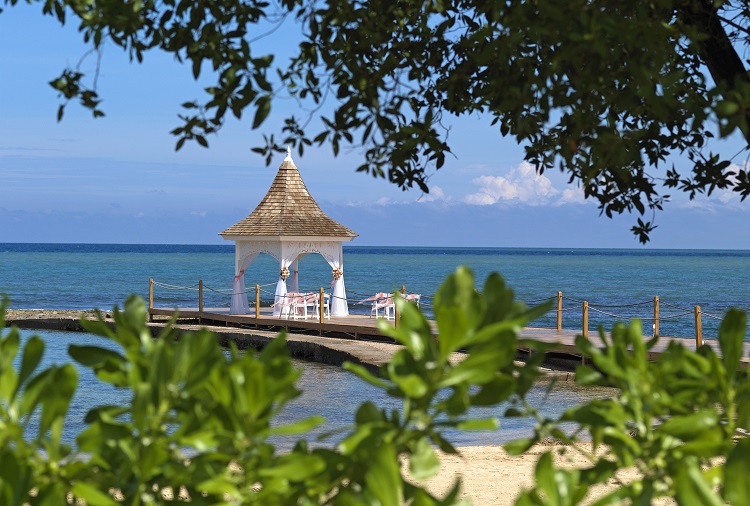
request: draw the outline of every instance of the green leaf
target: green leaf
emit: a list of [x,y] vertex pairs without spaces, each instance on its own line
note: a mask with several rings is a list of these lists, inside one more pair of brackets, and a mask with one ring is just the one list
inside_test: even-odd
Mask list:
[[45,345],[43,340],[37,336],[32,336],[26,343],[24,348],[22,362],[18,380],[18,385],[23,385],[26,380],[37,367],[39,364],[43,355]]
[[688,415],[678,416],[674,416],[665,422],[657,428],[657,432],[668,434],[679,438],[685,440],[696,438],[704,431],[716,427],[719,421],[719,417],[715,410],[711,409],[705,409],[700,412]]
[[383,413],[376,407],[374,403],[370,401],[363,402],[358,409],[355,417],[357,424],[363,424],[375,422],[384,422],[385,420]]
[[102,366],[106,361],[111,361],[117,364],[121,364],[125,362],[125,358],[120,354],[112,350],[107,349],[95,346],[83,346],[72,344],[68,348],[68,353],[75,361],[87,367],[94,368]]
[[439,471],[440,467],[440,463],[435,452],[430,444],[425,438],[421,438],[417,442],[415,447],[410,457],[410,472],[413,477],[418,480],[422,480],[430,478],[436,475]]
[[750,439],[744,438],[739,441],[729,454],[725,466],[724,496],[729,503],[737,505],[750,504]]
[[343,367],[344,369],[353,373],[368,383],[375,386],[379,388],[385,389],[390,386],[387,382],[382,379],[375,376],[371,373],[364,367],[360,365],[348,361],[343,363]]
[[259,127],[264,121],[270,113],[271,105],[270,97],[267,95],[262,95],[257,99],[256,104],[257,108],[256,113],[254,117],[252,128],[255,129]]
[[559,493],[552,460],[552,456],[550,452],[545,452],[540,457],[537,463],[535,472],[536,484],[540,489],[544,491],[547,498],[550,504],[564,504],[561,500]]
[[586,366],[578,366],[576,369],[575,378],[575,382],[580,385],[600,385],[604,377],[600,372],[590,367]]
[[500,425],[498,419],[493,417],[493,418],[470,420],[463,421],[457,424],[457,428],[461,430],[468,431],[476,431],[497,430]]
[[509,442],[503,445],[503,447],[508,454],[513,456],[518,455],[524,453],[534,445],[536,441],[535,439],[520,439]]
[[81,481],[78,481],[73,484],[72,492],[75,497],[85,500],[87,505],[94,506],[116,506],[120,504],[109,495],[99,490],[92,485]]
[[395,448],[391,443],[384,443],[375,448],[371,463],[365,478],[365,482],[369,490],[380,502],[381,506],[397,506],[402,503],[403,491],[403,484],[400,473],[400,469]]
[[258,474],[263,477],[281,477],[294,482],[303,481],[323,471],[326,466],[324,459],[318,455],[302,454],[292,452],[279,458],[273,467],[264,468],[258,469]]
[[269,430],[267,434],[274,435],[294,435],[308,432],[314,428],[326,422],[326,420],[323,416],[316,415],[293,423],[281,426],[275,427]]
[[739,366],[743,351],[743,347],[747,321],[746,312],[735,309],[730,309],[721,323],[719,331],[719,340],[722,352],[722,359],[726,370],[731,380],[734,376]]
[[739,104],[733,101],[725,100],[721,100],[717,105],[715,109],[718,116],[722,117],[726,117],[731,116],[735,114],[739,111]]
[[724,502],[712,491],[711,487],[703,477],[695,459],[692,458],[683,460],[675,479],[676,498],[679,504],[686,506],[723,506]]
[[513,394],[516,383],[514,378],[506,375],[495,376],[493,380],[481,386],[480,390],[470,398],[471,405],[476,406],[489,406],[497,404],[507,399]]

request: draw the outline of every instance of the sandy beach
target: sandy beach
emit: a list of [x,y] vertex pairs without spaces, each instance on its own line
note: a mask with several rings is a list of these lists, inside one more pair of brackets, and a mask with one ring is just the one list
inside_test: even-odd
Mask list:
[[[474,506],[497,506],[512,505],[522,490],[533,485],[536,462],[543,453],[552,451],[555,464],[562,467],[573,468],[584,468],[590,465],[588,461],[571,447],[555,445],[537,445],[521,456],[509,456],[501,446],[477,446],[460,448],[460,455],[450,455],[440,454],[441,468],[437,476],[425,482],[428,490],[432,493],[442,497],[447,493],[457,478],[461,478],[462,483],[461,497],[470,499]],[[588,502],[613,490],[618,485],[611,479],[606,486],[592,489]],[[630,469],[618,472],[619,479],[626,481],[634,479],[637,475],[635,470]]]

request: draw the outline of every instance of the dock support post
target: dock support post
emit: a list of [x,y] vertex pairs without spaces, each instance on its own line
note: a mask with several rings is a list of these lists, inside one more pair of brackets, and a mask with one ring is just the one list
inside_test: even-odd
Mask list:
[[653,333],[653,337],[657,337],[660,333],[659,328],[659,312],[660,308],[659,306],[660,302],[659,300],[659,296],[654,296],[654,314]]
[[[400,314],[398,310],[394,299],[394,325],[397,329],[399,325],[400,315]],[[406,286],[402,285],[400,293],[402,298],[405,298],[406,292]]]
[[703,345],[702,330],[702,319],[701,310],[700,306],[695,306],[694,313],[695,311],[695,333],[696,349]]
[[561,334],[562,328],[562,315],[563,303],[562,292],[558,290],[557,297],[557,332]]
[[256,284],[255,291],[255,311],[256,325],[256,329],[258,326],[258,320],[260,317],[260,285]]
[[154,289],[154,282],[153,278],[149,278],[149,321],[152,322],[153,320],[153,315],[151,311],[153,309]]
[[200,325],[204,307],[203,298],[203,281],[199,279],[198,289],[199,287],[198,293],[199,291],[199,302],[198,306],[199,316],[198,320]]
[[[588,340],[589,326],[589,306],[587,301],[584,301],[582,305],[582,335],[584,339]],[[585,357],[582,353],[582,364],[585,365],[586,361]]]
[[324,298],[325,292],[322,286],[319,291],[319,318],[320,326],[319,335],[322,336],[323,327],[324,319],[324,303],[325,299]]

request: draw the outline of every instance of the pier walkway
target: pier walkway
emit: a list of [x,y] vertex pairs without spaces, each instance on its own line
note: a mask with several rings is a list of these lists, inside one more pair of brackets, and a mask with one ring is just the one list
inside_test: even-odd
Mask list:
[[[380,335],[377,329],[376,317],[355,314],[343,317],[326,318],[321,322],[318,318],[299,319],[274,317],[270,308],[263,308],[257,318],[254,314],[244,315],[230,315],[227,308],[204,308],[202,312],[195,308],[179,308],[179,320],[195,320],[195,324],[226,327],[249,330],[265,330],[277,332],[282,328],[291,333],[301,333],[326,337],[368,341],[383,341],[389,339]],[[549,354],[556,355],[568,362],[580,357],[580,353],[575,347],[576,336],[582,334],[581,330],[525,327],[519,337],[554,344]],[[664,351],[670,341],[678,341],[688,348],[696,349],[696,338],[662,336],[650,352],[650,358],[654,358]],[[171,317],[176,309],[149,308],[149,313],[152,317],[161,316]],[[744,342],[743,362],[747,363],[750,352],[750,342]],[[602,345],[598,333],[590,333],[587,337],[596,345]],[[719,343],[715,340],[704,340],[703,343],[719,351]],[[388,322],[394,325],[394,319]],[[434,328],[435,335],[438,330]]]

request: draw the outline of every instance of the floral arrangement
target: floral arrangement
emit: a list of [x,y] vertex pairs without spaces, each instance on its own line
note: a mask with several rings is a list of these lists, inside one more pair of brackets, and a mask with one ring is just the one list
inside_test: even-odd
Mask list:
[[290,273],[289,269],[286,267],[282,267],[280,271],[280,275],[281,279],[285,281],[288,277],[289,277]]
[[332,271],[332,275],[334,280],[339,280],[343,275],[343,270],[340,268],[334,268]]

